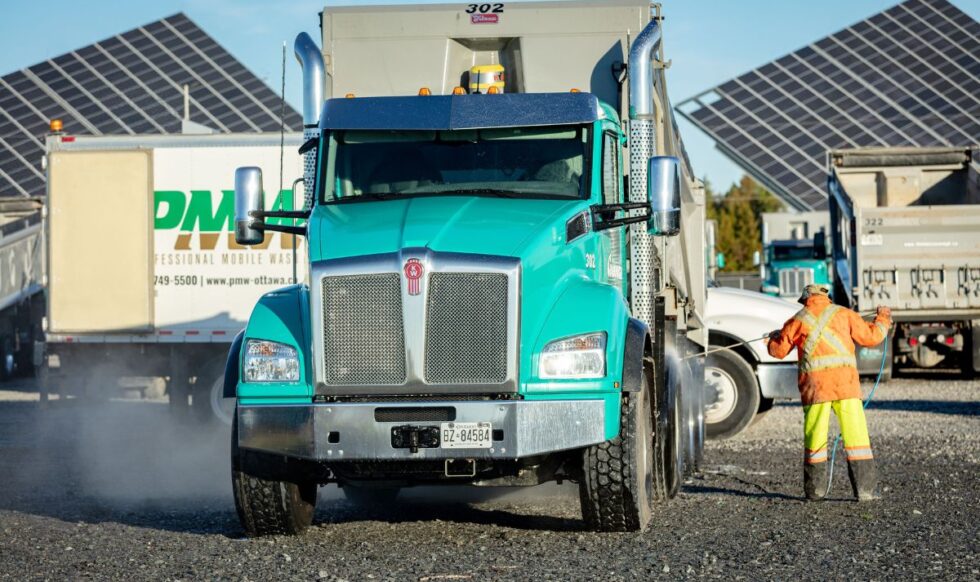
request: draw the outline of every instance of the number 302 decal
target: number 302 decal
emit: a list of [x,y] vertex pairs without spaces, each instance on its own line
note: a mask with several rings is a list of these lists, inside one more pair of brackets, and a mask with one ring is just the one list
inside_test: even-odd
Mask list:
[[477,13],[478,12],[483,14],[490,13],[504,13],[504,3],[485,3],[483,4],[469,4],[465,12],[471,14]]

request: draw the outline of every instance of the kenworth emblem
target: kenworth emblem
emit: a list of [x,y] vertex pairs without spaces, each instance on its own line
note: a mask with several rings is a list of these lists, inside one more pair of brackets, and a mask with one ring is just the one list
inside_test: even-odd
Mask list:
[[420,280],[422,277],[425,269],[419,259],[413,258],[407,260],[404,267],[404,273],[406,277],[408,290],[409,295],[418,295],[420,292]]

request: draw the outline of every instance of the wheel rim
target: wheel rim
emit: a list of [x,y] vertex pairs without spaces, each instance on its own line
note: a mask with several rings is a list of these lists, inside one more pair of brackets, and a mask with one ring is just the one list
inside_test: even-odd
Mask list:
[[212,413],[223,425],[231,426],[235,408],[235,398],[224,398],[224,376],[220,375],[214,382],[211,387],[209,400]]
[[708,387],[706,401],[704,409],[704,423],[711,424],[721,422],[730,416],[734,411],[738,402],[738,393],[736,384],[732,376],[720,368],[708,366],[705,370],[705,382]]

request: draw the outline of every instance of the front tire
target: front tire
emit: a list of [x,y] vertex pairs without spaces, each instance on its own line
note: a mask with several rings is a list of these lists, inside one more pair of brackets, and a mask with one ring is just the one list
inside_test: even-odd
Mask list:
[[654,496],[652,414],[648,382],[645,374],[640,392],[623,393],[621,397],[620,435],[611,440],[586,448],[583,454],[583,474],[579,484],[581,507],[584,521],[589,529],[606,532],[643,531],[649,524]]
[[243,452],[238,448],[237,409],[232,427],[231,457],[232,465],[232,483],[236,509],[240,522],[248,537],[256,537],[268,535],[297,535],[311,525],[316,504],[317,486],[316,482],[302,482],[298,483],[265,479],[248,473],[242,461]]
[[708,355],[705,370],[705,381],[708,393],[705,410],[705,425],[706,437],[710,440],[721,440],[730,438],[738,434],[750,425],[760,407],[760,392],[753,370],[745,360],[732,350],[722,350]]

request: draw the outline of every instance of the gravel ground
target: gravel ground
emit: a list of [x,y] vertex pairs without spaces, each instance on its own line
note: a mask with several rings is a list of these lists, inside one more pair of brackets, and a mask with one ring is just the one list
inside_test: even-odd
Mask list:
[[322,488],[314,527],[301,537],[244,540],[230,498],[227,434],[221,430],[194,430],[170,422],[165,402],[113,401],[94,407],[63,400],[44,410],[15,386],[0,392],[0,579],[184,579],[409,580],[711,578],[738,579],[980,579],[978,558],[980,382],[927,376],[895,380],[881,388],[868,417],[886,496],[877,504],[851,503],[841,460],[831,501],[806,505],[801,499],[801,413],[798,406],[781,404],[739,438],[708,445],[705,476],[686,485],[677,499],[657,511],[651,529],[644,534],[596,534],[582,530],[575,486],[549,486],[513,492],[447,488],[412,491],[398,507],[365,512],[338,498],[336,488]]

